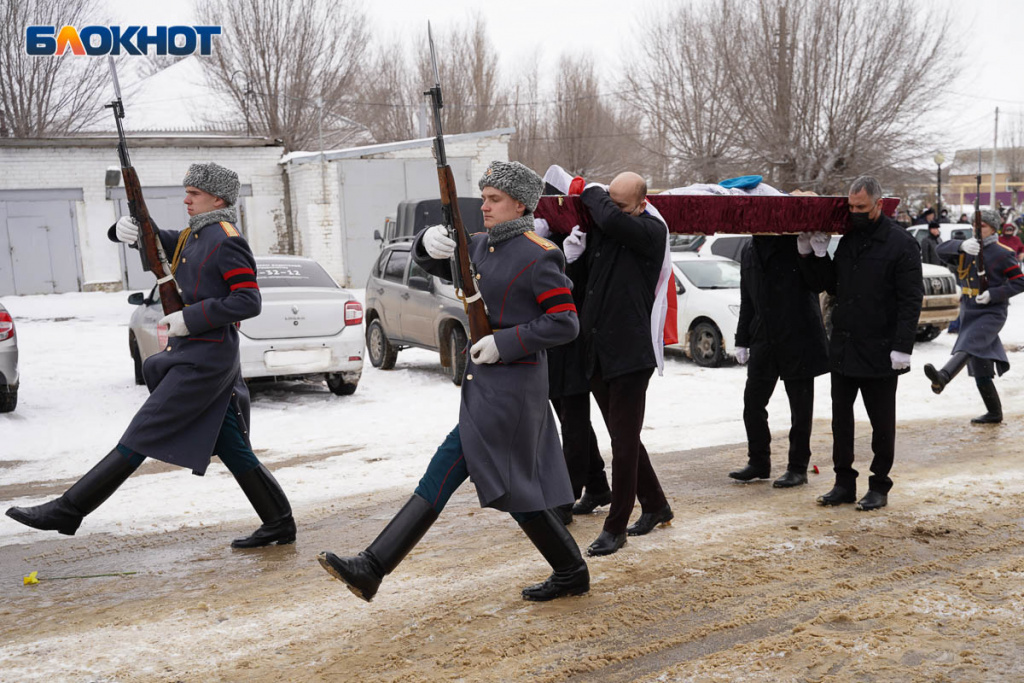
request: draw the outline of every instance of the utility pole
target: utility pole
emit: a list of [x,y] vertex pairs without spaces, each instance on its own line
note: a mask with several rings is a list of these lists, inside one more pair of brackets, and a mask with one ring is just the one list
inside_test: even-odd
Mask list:
[[999,108],[995,107],[995,120],[993,146],[991,161],[992,165],[991,177],[990,200],[990,208],[996,211],[996,170],[997,156],[998,134],[998,128]]
[[791,155],[791,110],[792,88],[792,54],[787,23],[787,3],[779,6],[779,16],[776,75],[777,95],[775,117],[775,129],[780,148],[776,156],[776,164],[784,164],[775,180],[779,185],[789,187],[796,179],[796,171]]

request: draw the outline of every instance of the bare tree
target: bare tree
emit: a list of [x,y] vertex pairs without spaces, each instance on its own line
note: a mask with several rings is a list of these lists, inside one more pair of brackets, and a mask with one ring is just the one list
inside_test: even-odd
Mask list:
[[[1018,183],[1024,181],[1024,111],[1018,111],[1015,116],[1011,115],[1004,129],[1002,145],[1000,153],[1006,165],[1007,183]],[[1013,206],[1015,208],[1021,205],[1021,201],[1024,196],[1024,188],[1014,186],[1010,188]]]
[[[480,15],[474,15],[467,26],[457,27],[449,32],[434,34],[439,74],[444,95],[444,130],[445,134],[481,131],[506,125],[511,118],[507,93],[501,86],[496,54],[487,37],[486,22]],[[427,42],[425,36],[420,44],[418,66],[420,84],[432,84],[434,79]]]
[[670,185],[688,182],[714,182],[726,175],[734,164],[742,160],[736,145],[736,117],[729,90],[723,84],[729,78],[725,61],[717,51],[723,46],[719,37],[728,18],[728,5],[706,4],[702,6],[684,5],[667,17],[645,22],[645,34],[637,42],[639,51],[626,68],[625,80],[631,92],[628,102],[642,114],[650,134],[648,149],[651,156],[649,167],[657,181]]
[[369,127],[376,142],[389,142],[414,138],[420,134],[420,121],[426,101],[421,92],[427,87],[418,81],[418,72],[410,68],[405,39],[400,36],[378,47],[351,98],[354,102],[352,117]]
[[213,85],[237,102],[240,115],[245,114],[252,129],[270,137],[282,139],[287,150],[319,148],[319,131],[322,126],[325,148],[351,142],[354,134],[365,134],[365,128],[350,119],[356,107],[350,102],[360,78],[361,66],[368,42],[365,14],[350,0],[212,0],[199,6],[198,12],[201,23],[221,25],[232,40],[216,43],[210,63]]
[[30,25],[78,26],[107,23],[97,0],[3,0],[0,28],[0,136],[19,137],[39,137],[63,135],[76,132],[100,114],[103,96],[111,93],[103,88],[107,75],[106,61],[72,56],[31,56],[27,54],[25,44],[25,28]]

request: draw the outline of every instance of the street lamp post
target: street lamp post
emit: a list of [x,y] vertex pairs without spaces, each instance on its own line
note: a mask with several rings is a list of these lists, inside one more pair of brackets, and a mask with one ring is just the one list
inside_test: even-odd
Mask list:
[[936,152],[933,158],[937,166],[937,182],[936,221],[940,221],[941,217],[942,204],[941,193],[941,166],[945,159],[944,155],[940,152]]

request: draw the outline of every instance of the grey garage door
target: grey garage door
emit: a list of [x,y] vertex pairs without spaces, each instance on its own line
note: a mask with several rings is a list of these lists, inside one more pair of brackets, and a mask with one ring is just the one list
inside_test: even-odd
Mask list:
[[44,294],[80,291],[82,279],[81,263],[75,215],[75,202],[82,200],[82,190],[0,190],[0,295],[21,295]]
[[[180,186],[143,187],[146,205],[152,219],[159,228],[170,230],[180,230],[187,227],[189,217],[184,202],[184,188]],[[155,277],[148,271],[143,271],[138,250],[119,244],[122,282],[126,290],[149,290],[155,283]],[[108,189],[107,197],[115,202],[115,215],[120,217],[129,213],[126,195],[123,187]],[[239,193],[240,197],[251,196],[251,185],[243,185]],[[245,236],[244,215],[240,215],[239,228]],[[239,203],[239,214],[243,213]],[[169,260],[173,254],[167,254]]]

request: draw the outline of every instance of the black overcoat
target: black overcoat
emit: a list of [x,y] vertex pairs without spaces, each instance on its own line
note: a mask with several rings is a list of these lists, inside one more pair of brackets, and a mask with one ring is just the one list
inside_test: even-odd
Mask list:
[[796,235],[754,236],[741,257],[741,303],[736,335],[736,346],[749,348],[748,375],[759,377],[780,377],[784,380],[813,378],[828,372],[827,340],[822,321],[818,295],[819,283],[813,280],[813,274],[800,267],[800,258],[796,245]]
[[908,231],[883,214],[866,229],[848,231],[840,240],[833,257],[805,256],[800,262],[801,266],[816,271],[815,281],[836,298],[832,319],[833,329],[829,346],[829,365],[832,372],[851,377],[887,377],[905,373],[910,369],[893,370],[890,355],[892,351],[912,354],[923,297],[920,244]]

